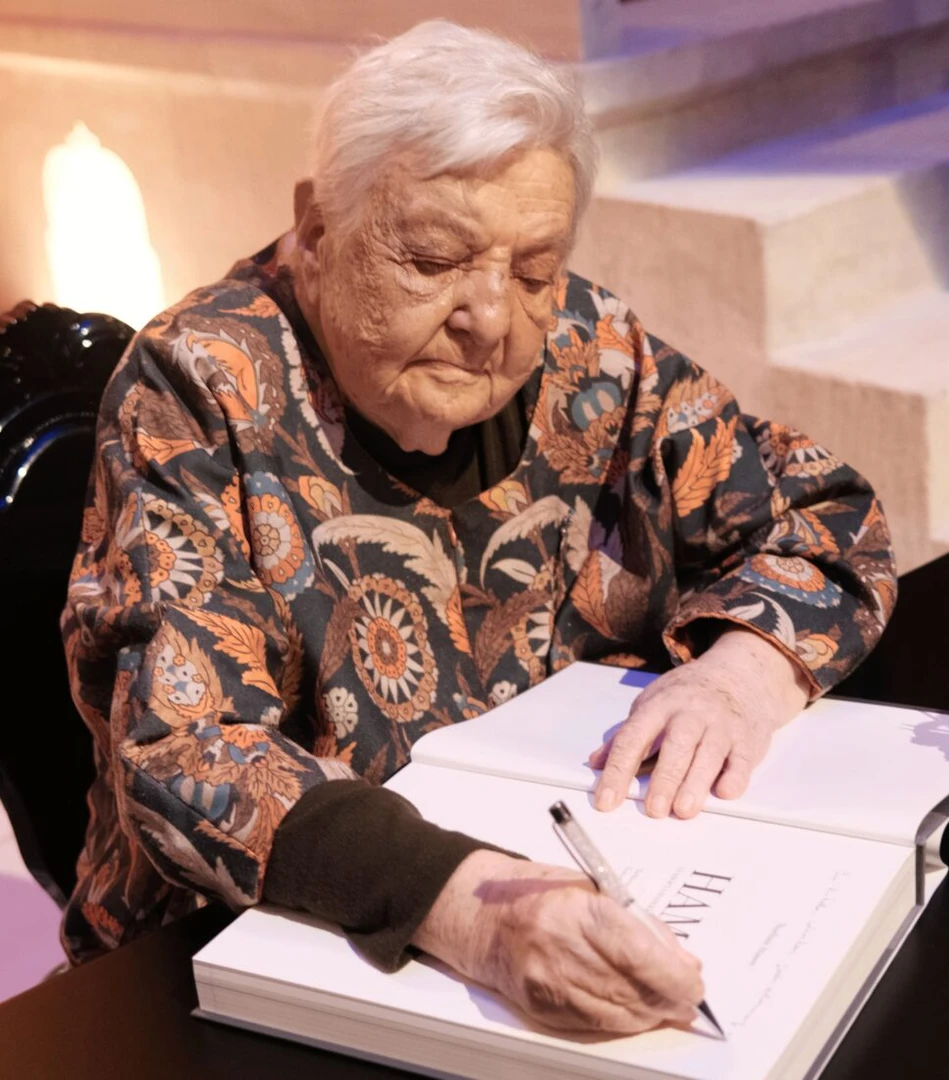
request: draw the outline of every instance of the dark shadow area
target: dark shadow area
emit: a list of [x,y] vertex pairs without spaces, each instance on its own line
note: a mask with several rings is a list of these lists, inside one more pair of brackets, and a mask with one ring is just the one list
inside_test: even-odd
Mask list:
[[949,554],[900,577],[899,597],[894,614],[875,650],[853,674],[834,689],[831,695],[949,712]]

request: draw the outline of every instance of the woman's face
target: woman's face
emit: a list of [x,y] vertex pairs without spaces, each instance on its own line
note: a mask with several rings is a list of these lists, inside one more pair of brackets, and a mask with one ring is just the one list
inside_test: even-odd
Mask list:
[[300,258],[298,292],[345,399],[406,450],[442,453],[452,432],[495,415],[526,382],[539,359],[552,314],[555,291],[572,238],[575,202],[572,170],[560,155],[547,149],[527,150],[486,176],[445,174],[428,180],[415,179],[403,168],[393,167],[374,190],[359,227],[347,233],[320,225],[318,213],[298,213],[297,239]]

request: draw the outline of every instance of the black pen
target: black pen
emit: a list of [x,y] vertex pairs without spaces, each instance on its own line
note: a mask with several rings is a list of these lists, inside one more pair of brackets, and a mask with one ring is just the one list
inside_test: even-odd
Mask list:
[[[556,834],[579,867],[587,876],[599,892],[612,898],[646,926],[663,945],[670,948],[670,944],[650,914],[630,895],[621,880],[602,855],[562,801],[558,801],[549,808]],[[703,1000],[697,1007],[713,1026],[723,1040],[726,1036],[707,1003]]]

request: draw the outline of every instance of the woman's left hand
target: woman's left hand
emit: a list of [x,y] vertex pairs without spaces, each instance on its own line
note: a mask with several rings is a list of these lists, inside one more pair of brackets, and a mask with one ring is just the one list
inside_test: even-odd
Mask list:
[[595,807],[608,811],[621,804],[635,775],[656,744],[660,744],[658,758],[651,774],[644,808],[651,817],[666,817],[671,809],[682,819],[699,813],[714,784],[716,796],[735,799],[745,791],[753,770],[767,754],[773,732],[802,710],[809,698],[809,685],[799,665],[757,633],[737,627],[724,632],[702,656],[660,676],[637,696],[627,719],[611,740],[589,756],[592,767],[604,769],[595,792]]

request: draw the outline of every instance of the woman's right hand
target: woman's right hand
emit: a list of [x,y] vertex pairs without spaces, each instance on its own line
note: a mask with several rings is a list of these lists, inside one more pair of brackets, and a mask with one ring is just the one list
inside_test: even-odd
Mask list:
[[417,947],[437,957],[465,976],[501,993],[538,1024],[565,1032],[634,1034],[666,1023],[688,1024],[704,994],[699,961],[683,949],[668,928],[659,924],[670,945],[657,940],[647,927],[612,900],[599,894],[582,874],[564,868],[520,860],[495,852],[480,850],[469,855],[454,872],[412,940]]

